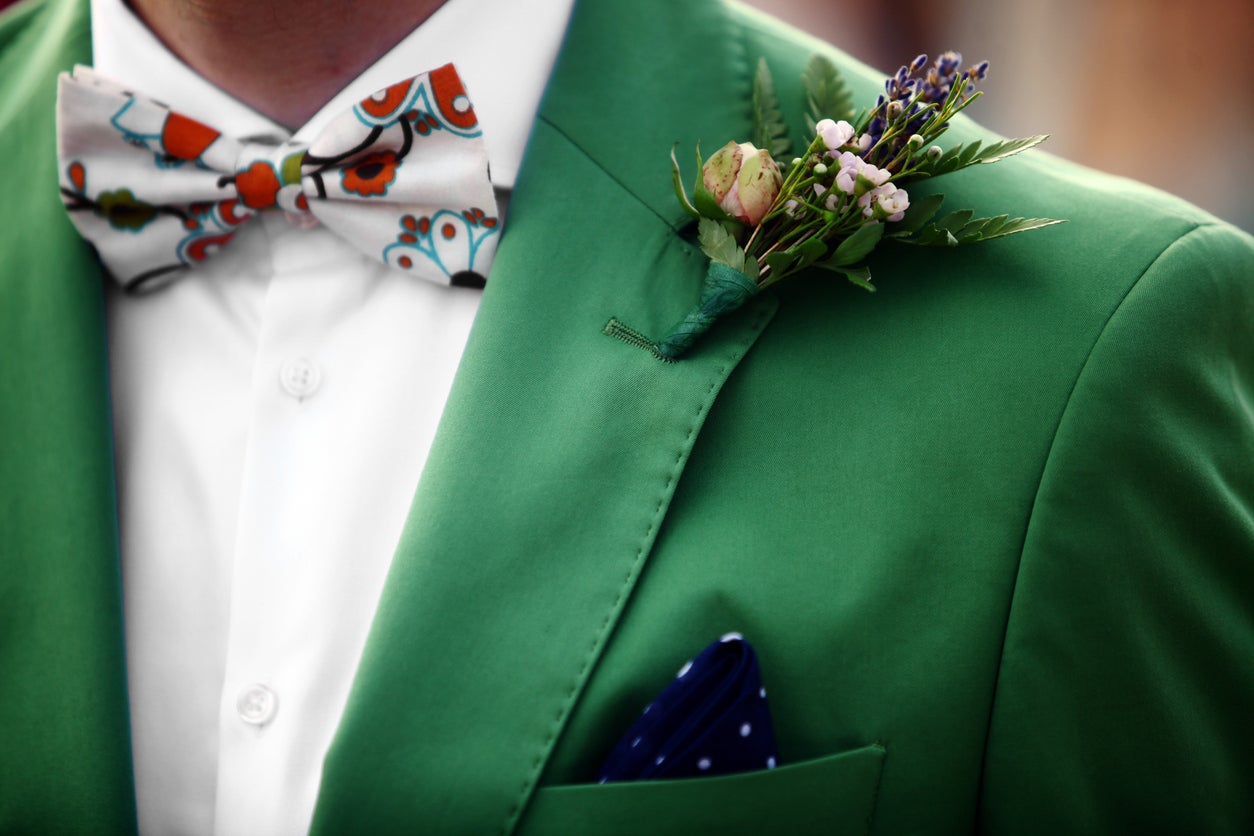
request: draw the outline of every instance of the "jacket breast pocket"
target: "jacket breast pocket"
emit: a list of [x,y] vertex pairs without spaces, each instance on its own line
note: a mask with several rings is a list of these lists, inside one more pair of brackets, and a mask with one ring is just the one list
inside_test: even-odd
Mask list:
[[538,788],[518,833],[527,836],[580,833],[588,836],[694,834],[824,833],[863,834],[869,830],[886,750],[881,745],[871,745],[774,769],[707,778],[603,784],[558,785]]

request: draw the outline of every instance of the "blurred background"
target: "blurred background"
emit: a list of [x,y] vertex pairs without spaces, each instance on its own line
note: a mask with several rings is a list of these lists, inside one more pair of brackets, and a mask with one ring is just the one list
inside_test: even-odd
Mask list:
[[[971,112],[977,120],[1004,135],[1052,134],[1045,150],[1087,165],[1147,182],[1190,200],[1249,231],[1254,231],[1254,97],[1249,79],[1249,56],[1254,43],[1254,0],[884,0],[746,0],[836,46],[867,63],[890,73],[922,51],[934,56],[947,49],[958,49],[970,63],[988,59],[993,67],[982,88],[988,93]],[[1,9],[13,0],[0,0]]]
[[1043,149],[1081,163],[1146,182],[1183,197],[1250,231],[1254,231],[1254,92],[1249,81],[1251,52],[1254,47],[1254,2],[1247,0],[896,0],[877,3],[849,0],[746,0],[888,73],[923,51],[934,57],[947,49],[959,50],[970,64],[987,58],[993,67],[981,87],[987,94],[967,113],[1003,135],[1052,134]]

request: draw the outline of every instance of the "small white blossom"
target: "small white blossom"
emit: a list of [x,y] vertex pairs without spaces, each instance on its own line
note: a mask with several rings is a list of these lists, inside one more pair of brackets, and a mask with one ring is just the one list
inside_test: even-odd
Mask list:
[[816,128],[817,132],[829,150],[834,151],[850,143],[854,136],[854,130],[851,124],[845,120],[835,121],[831,119],[823,119],[817,123]]
[[853,194],[856,186],[857,175],[863,162],[860,158],[851,152],[844,152],[840,155],[839,162],[840,168],[836,177],[835,184],[839,189],[847,194]]
[[881,186],[887,182],[891,176],[891,172],[886,169],[882,169],[869,164],[865,164],[860,173],[863,177],[871,182],[876,186]]
[[905,190],[894,187],[890,194],[880,196],[877,201],[880,210],[884,212],[889,222],[897,222],[902,220],[905,212],[910,206],[908,194]]
[[897,188],[893,183],[885,183],[866,193],[858,198],[858,205],[862,208],[864,217],[896,222],[902,220],[905,211],[910,206],[907,191]]
[[868,181],[875,187],[881,186],[888,181],[891,176],[891,172],[867,163],[861,158],[851,152],[844,152],[840,155],[839,162],[840,167],[835,181],[837,188],[848,194],[852,195],[858,192],[858,183],[859,177]]

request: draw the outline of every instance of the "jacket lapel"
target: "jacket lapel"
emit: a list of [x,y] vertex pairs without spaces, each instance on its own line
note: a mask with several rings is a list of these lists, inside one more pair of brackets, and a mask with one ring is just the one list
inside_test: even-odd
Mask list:
[[[24,172],[30,185],[10,184],[0,205],[0,330],[6,353],[0,361],[0,476],[4,484],[0,515],[0,554],[3,558],[0,615],[0,728],[10,733],[0,745],[0,832],[129,832],[136,828],[129,742],[102,288],[95,260],[73,230],[50,183],[56,184],[54,108],[56,72],[91,58],[86,3],[60,2],[20,9],[2,35],[6,42],[0,63],[0,153],[9,172]],[[20,233],[39,229],[33,239]]]
[[671,192],[666,154],[674,141],[689,150],[700,137],[709,144],[747,133],[748,69],[728,39],[710,38],[728,26],[717,3],[599,2],[579,6],[533,133],[488,288],[403,535],[340,731],[326,762],[315,832],[390,831],[402,826],[425,832],[499,832],[513,828],[644,567],[689,452],[719,388],[774,313],[774,300],[762,297],[717,327],[681,362],[668,364],[601,331],[612,317],[656,338],[694,302],[707,260],[676,232],[684,221]]

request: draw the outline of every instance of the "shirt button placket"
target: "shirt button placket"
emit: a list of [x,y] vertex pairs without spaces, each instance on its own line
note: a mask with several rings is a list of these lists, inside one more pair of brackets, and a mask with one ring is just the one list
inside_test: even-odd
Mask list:
[[272,721],[277,711],[278,699],[274,691],[262,684],[253,684],[244,689],[238,696],[236,706],[240,719],[247,724],[260,727]]
[[286,393],[300,402],[313,395],[321,385],[322,375],[320,367],[312,361],[305,358],[299,358],[285,363],[281,366],[279,378],[281,386]]

